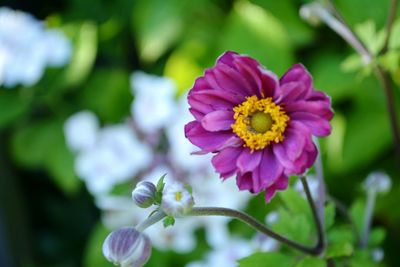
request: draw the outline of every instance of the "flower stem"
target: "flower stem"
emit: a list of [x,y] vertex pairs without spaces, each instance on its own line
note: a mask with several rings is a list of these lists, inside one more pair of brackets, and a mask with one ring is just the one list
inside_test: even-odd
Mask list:
[[367,201],[365,210],[364,221],[364,228],[361,236],[360,245],[361,248],[366,248],[368,244],[368,239],[372,221],[373,211],[375,206],[376,194],[376,189],[372,189],[367,191]]
[[386,36],[385,40],[384,45],[381,52],[383,55],[386,51],[387,52],[391,35],[392,27],[394,22],[398,4],[398,1],[396,0],[391,0],[390,7],[389,5],[388,15],[386,23]]
[[163,210],[159,210],[142,222],[135,227],[138,231],[142,231],[161,220],[165,217],[166,217],[166,215]]
[[318,154],[315,165],[316,174],[318,182],[318,189],[317,187],[318,193],[318,199],[316,204],[319,217],[321,224],[324,225],[325,218],[324,217],[324,207],[326,200],[326,187],[324,179],[322,160],[320,150],[321,152],[320,147],[319,141],[317,138],[313,138],[316,145],[318,152]]
[[223,216],[235,218],[247,224],[251,227],[258,231],[275,239],[289,246],[302,252],[313,255],[318,255],[322,253],[325,247],[324,244],[324,235],[322,225],[319,219],[315,205],[312,199],[311,194],[306,181],[304,177],[300,177],[302,182],[309,202],[311,207],[316,226],[317,226],[318,238],[317,244],[315,246],[311,247],[306,246],[291,240],[279,234],[268,228],[253,217],[245,213],[240,211],[227,208],[217,207],[196,207],[191,211],[189,215],[196,216]]
[[[372,62],[374,57],[371,53],[351,29],[337,10],[332,0],[329,1],[329,9],[334,10],[335,16],[331,14],[327,8],[320,4],[314,6],[310,6],[315,15],[319,17],[323,21],[335,32],[351,45],[361,57],[366,65]],[[386,102],[388,110],[389,118],[397,156],[400,157],[400,133],[398,124],[398,120],[394,104],[394,98],[392,85],[389,76],[382,67],[376,64],[374,67],[374,72],[379,81],[380,82],[386,97]],[[393,24],[397,2],[396,0],[392,0],[387,21],[387,30],[390,30]],[[388,31],[388,36],[386,42],[389,42],[390,34]]]

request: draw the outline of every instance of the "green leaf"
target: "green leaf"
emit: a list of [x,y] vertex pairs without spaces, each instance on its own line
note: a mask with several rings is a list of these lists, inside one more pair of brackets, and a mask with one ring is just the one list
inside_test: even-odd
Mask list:
[[12,140],[12,152],[14,157],[18,163],[27,167],[37,167],[46,169],[50,174],[50,176],[57,185],[67,193],[73,193],[80,187],[80,181],[76,176],[74,170],[74,163],[73,156],[66,146],[63,133],[63,122],[56,120],[51,120],[34,123],[17,130]]
[[159,179],[157,183],[156,188],[158,192],[162,192],[164,188],[165,184],[164,180],[167,174],[168,173],[166,173],[162,175]]
[[386,32],[383,30],[377,32],[375,22],[371,19],[355,26],[355,30],[358,35],[358,36],[367,48],[372,54],[377,55],[383,47],[385,40],[386,36]]
[[286,207],[289,211],[290,212],[294,214],[306,214],[311,216],[311,211],[307,201],[304,197],[302,197],[300,193],[290,188],[286,189],[288,190],[282,191],[279,195],[279,196],[284,203]]
[[106,69],[97,69],[90,77],[83,91],[80,101],[82,101],[82,106],[93,111],[101,117],[104,121],[113,123],[120,122],[122,118],[125,118],[129,113],[133,97],[131,93],[129,81],[129,74],[126,70],[120,69]]
[[364,227],[365,207],[365,200],[363,199],[357,199],[352,205],[350,209],[350,215],[354,224],[355,224],[358,233],[360,233],[363,231]]
[[391,50],[386,53],[378,58],[379,63],[387,70],[392,73],[395,73],[399,68],[400,57],[400,53],[399,51]]
[[105,239],[110,232],[109,230],[104,227],[100,222],[93,229],[89,240],[86,247],[84,257],[84,267],[108,267],[112,266],[111,263],[106,260],[102,253],[102,245]]
[[173,226],[175,223],[175,218],[171,216],[168,216],[163,219],[163,224],[166,229],[169,226]]
[[294,59],[292,45],[288,34],[281,21],[268,11],[256,5],[243,1],[237,1],[227,20],[226,25],[220,36],[220,43],[218,51],[221,53],[227,50],[233,50],[241,53],[248,54],[258,60],[268,68],[278,73],[283,73],[293,63]]
[[336,212],[334,204],[331,202],[329,202],[325,207],[324,212],[325,210],[325,229],[329,229],[334,223],[335,216]]
[[[2,88],[0,88],[0,129],[6,127],[10,123],[26,112],[28,108],[28,102],[19,95],[17,90],[5,90]],[[31,88],[27,88],[28,90]]]
[[379,228],[375,228],[371,231],[369,236],[368,243],[369,247],[376,247],[380,245],[384,240],[386,236],[386,231],[384,228],[380,227]]
[[352,267],[376,267],[377,265],[377,263],[375,261],[374,263],[370,254],[370,251],[366,250],[358,250],[360,251],[356,251],[354,255],[350,259],[349,266]]
[[279,216],[279,220],[272,226],[273,230],[274,230],[287,237],[298,242],[306,244],[310,243],[310,236],[312,232],[315,227],[313,222],[310,217],[305,214],[295,214],[291,213],[284,209],[278,209]]
[[88,75],[92,69],[97,53],[97,27],[95,23],[89,22],[84,22],[80,24],[72,24],[65,28],[66,31],[70,33],[73,37],[74,45],[74,52],[65,72],[64,83],[70,86],[74,86],[78,85],[85,80]]
[[296,264],[295,267],[326,267],[326,263],[324,259],[313,257],[307,257],[303,259]]
[[278,252],[274,252],[266,253],[259,252],[252,255],[239,260],[239,267],[250,267],[271,266],[293,266],[294,262],[293,258],[287,255]]
[[329,258],[340,257],[347,256],[351,256],[353,252],[353,246],[350,242],[344,241],[340,241],[340,242],[328,244],[328,246],[326,252],[326,257]]
[[289,36],[293,42],[299,45],[303,45],[309,43],[313,38],[313,32],[311,28],[300,18],[299,14],[298,7],[294,1],[290,0],[271,1],[259,0],[252,0],[252,2],[264,8],[273,14],[278,18],[282,18],[284,21],[283,25],[287,31]]
[[176,0],[149,0],[147,1],[137,1],[134,7],[134,12],[132,16],[132,26],[137,39],[140,58],[146,62],[154,62],[168,50],[177,40],[181,35],[183,30],[184,22],[185,6],[188,4],[184,1]]

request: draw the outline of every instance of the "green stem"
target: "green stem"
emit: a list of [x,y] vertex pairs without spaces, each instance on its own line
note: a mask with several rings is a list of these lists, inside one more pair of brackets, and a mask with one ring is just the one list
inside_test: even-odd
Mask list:
[[[243,212],[232,209],[220,207],[194,207],[190,213],[186,216],[223,216],[237,219],[245,223],[256,230],[277,240],[293,248],[305,253],[313,255],[319,255],[324,251],[325,245],[323,226],[319,217],[315,204],[313,200],[305,177],[300,177],[302,183],[309,203],[311,208],[315,224],[317,228],[317,234],[318,238],[316,246],[309,247],[291,240],[279,234],[268,228],[253,217]],[[137,230],[141,231],[163,219],[166,215],[164,211],[160,210],[136,226]]]
[[318,239],[316,245],[312,247],[309,247],[291,240],[279,234],[268,228],[253,217],[245,213],[240,211],[227,208],[215,207],[195,207],[189,215],[196,216],[224,216],[234,218],[239,220],[245,223],[256,230],[277,240],[293,248],[305,253],[313,255],[318,255],[323,252],[325,247],[324,242],[324,238],[323,227],[319,219],[315,205],[312,199],[310,191],[307,183],[304,177],[300,177],[305,190],[307,198],[311,207],[314,220],[317,230]]
[[391,0],[390,7],[389,5],[388,15],[386,23],[386,36],[385,40],[384,45],[381,52],[383,55],[386,51],[387,52],[391,35],[393,23],[394,23],[396,12],[397,11],[398,1],[396,0]]

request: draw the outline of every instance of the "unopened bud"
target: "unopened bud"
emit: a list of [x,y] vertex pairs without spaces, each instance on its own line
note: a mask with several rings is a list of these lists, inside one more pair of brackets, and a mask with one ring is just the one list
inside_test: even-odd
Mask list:
[[306,4],[302,6],[301,7],[299,12],[302,19],[310,23],[311,25],[316,26],[320,24],[321,24],[321,15],[324,11],[325,12],[321,4],[317,2],[311,2],[313,3]]
[[156,188],[154,184],[150,182],[146,181],[140,181],[136,186],[132,192],[132,198],[134,202],[138,207],[145,208],[149,207],[154,203],[156,194]]
[[191,211],[194,204],[193,196],[185,187],[182,183],[175,183],[164,187],[161,205],[165,213],[171,216],[176,217],[180,217],[186,214]]
[[107,260],[118,266],[125,267],[140,267],[144,265],[150,257],[151,251],[151,244],[149,238],[145,235],[134,228],[130,227],[125,227],[112,232],[108,235],[103,244],[103,253]]
[[389,191],[391,187],[391,180],[389,176],[385,173],[380,171],[377,171],[370,173],[367,177],[364,183],[364,187],[366,191],[370,191],[372,190],[378,193],[385,193]]

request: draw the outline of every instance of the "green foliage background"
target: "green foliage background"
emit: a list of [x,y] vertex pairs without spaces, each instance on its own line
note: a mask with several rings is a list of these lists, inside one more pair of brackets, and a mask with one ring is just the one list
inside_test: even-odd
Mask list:
[[[399,266],[398,253],[400,246],[400,211],[398,207],[400,199],[399,166],[396,162],[387,111],[382,90],[373,75],[362,78],[359,72],[344,72],[342,63],[354,52],[338,36],[326,27],[312,28],[299,18],[298,9],[306,1],[294,0],[237,0],[198,0],[194,1],[174,0],[71,0],[43,1],[3,0],[2,5],[26,11],[47,22],[49,26],[60,27],[73,42],[74,54],[69,65],[61,69],[48,69],[42,80],[32,88],[20,87],[10,90],[0,87],[0,220],[8,249],[3,257],[13,266],[81,266],[90,267],[112,266],[103,259],[99,248],[107,232],[99,223],[99,212],[80,180],[74,174],[73,157],[65,145],[62,129],[64,120],[73,113],[83,109],[93,110],[105,124],[119,122],[128,114],[132,98],[129,86],[129,74],[135,70],[143,70],[149,73],[168,76],[176,80],[181,91],[187,90],[204,69],[213,65],[216,59],[223,51],[232,50],[255,57],[268,68],[281,75],[295,62],[302,62],[313,75],[316,88],[327,92],[332,98],[335,113],[332,135],[321,141],[327,182],[330,193],[348,204],[363,196],[360,184],[369,172],[380,169],[385,171],[392,177],[393,185],[391,193],[378,199],[373,225],[386,228],[388,234],[383,244],[387,266]],[[389,0],[337,0],[336,4],[352,27],[371,19],[379,30],[384,26]],[[206,246],[201,243],[198,250],[188,255],[154,252],[148,266],[182,266],[191,259],[200,257]],[[267,208],[257,197],[249,206],[249,212],[262,218]],[[314,259],[305,259],[298,266],[325,266]],[[232,228],[244,234],[249,233],[243,226],[233,223]],[[398,86],[395,91],[397,106],[400,99]],[[281,254],[266,256],[280,260]],[[394,72],[398,70],[398,60],[394,65]]]

